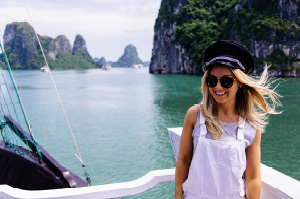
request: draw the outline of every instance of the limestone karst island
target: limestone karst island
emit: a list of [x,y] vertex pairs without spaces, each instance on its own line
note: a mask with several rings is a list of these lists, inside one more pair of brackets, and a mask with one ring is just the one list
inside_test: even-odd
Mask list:
[[[93,59],[89,53],[85,40],[82,35],[77,35],[72,46],[70,42],[64,35],[60,35],[54,38],[47,36],[38,35],[44,50],[50,69],[82,69],[101,68],[107,66],[108,63],[103,56],[99,59]],[[4,48],[12,69],[40,69],[44,64],[44,62],[40,48],[33,29],[27,22],[15,23],[7,24],[3,38]],[[136,66],[143,67],[145,63],[138,57],[137,48],[130,44],[125,47],[124,53],[117,61],[112,63],[112,67],[134,67]],[[4,60],[1,54],[0,61],[0,66],[4,69]]]
[[196,0],[162,0],[158,16],[155,23],[152,56],[149,71],[153,73],[180,74],[202,74],[202,55],[207,46],[217,40],[231,40],[236,41],[246,47],[255,58],[256,66],[253,74],[260,74],[262,66],[266,65],[271,65],[270,72],[276,76],[286,76],[291,77],[300,76],[300,7],[299,0],[216,0],[212,1]]

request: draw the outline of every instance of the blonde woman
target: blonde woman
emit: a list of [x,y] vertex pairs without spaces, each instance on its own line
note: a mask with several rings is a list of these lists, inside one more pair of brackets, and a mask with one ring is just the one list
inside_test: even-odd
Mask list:
[[[249,75],[252,71],[254,67],[254,62],[252,56],[245,48],[238,44],[230,41],[220,41],[213,44],[207,48],[204,54],[204,65],[203,69],[205,73],[202,80],[202,85],[203,101],[198,105],[191,107],[187,112],[184,122],[180,144],[180,148],[176,166],[175,181],[175,199],[222,199],[259,199],[261,188],[260,159],[260,152],[261,132],[266,124],[267,114],[276,114],[275,107],[281,104],[278,99],[279,95],[268,87],[267,80],[267,66],[259,79],[255,79]],[[270,102],[265,99],[266,97],[271,98]]]

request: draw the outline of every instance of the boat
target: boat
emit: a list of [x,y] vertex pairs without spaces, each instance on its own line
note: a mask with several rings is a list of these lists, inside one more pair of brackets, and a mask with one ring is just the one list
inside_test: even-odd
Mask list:
[[[24,129],[18,120],[12,116],[15,111],[8,109],[9,105],[3,106],[0,112],[1,119],[0,122],[0,131],[2,139],[0,143],[0,198],[7,199],[47,199],[79,199],[83,198],[88,199],[101,198],[105,199],[120,198],[140,194],[152,188],[161,183],[175,181],[175,168],[161,170],[151,171],[144,176],[134,181],[103,185],[89,186],[90,182],[89,177],[86,172],[86,181],[77,176],[64,167],[57,161],[38,144],[35,139],[25,113],[9,66],[6,61],[8,69],[9,76],[21,107],[26,124]],[[300,182],[261,163],[262,182],[261,199],[300,199]],[[168,133],[173,150],[175,160],[178,155],[182,128],[169,128]],[[4,80],[6,87],[1,86],[2,103],[13,104],[10,100],[8,87],[5,78]],[[22,140],[23,145],[16,144],[16,139]],[[0,45],[2,51],[2,46]]]
[[[6,79],[1,69],[2,76],[4,85],[0,87],[2,99],[0,103],[1,108],[0,115],[0,127],[2,140],[0,140],[0,184],[6,184],[12,187],[29,190],[42,190],[62,188],[71,188],[88,186],[89,182],[86,182],[79,177],[68,170],[57,161],[39,145],[35,139],[24,108],[7,59],[0,43],[1,49],[7,68],[9,75]],[[14,89],[12,93],[8,86],[9,80]],[[20,109],[22,113],[17,113],[16,109]],[[21,125],[20,121],[23,121],[24,119],[25,123]],[[16,96],[17,100],[13,99],[12,96]]]
[[[4,118],[1,122],[1,132],[3,140],[0,143],[0,184],[6,184],[17,188],[29,190],[42,190],[60,188],[71,188],[89,186],[86,182],[74,174],[58,163],[55,159],[33,140],[27,132],[21,128],[19,124],[8,114],[4,114]],[[28,150],[24,150],[22,146],[15,145],[8,137],[9,131],[15,133],[29,148]]]
[[[11,199],[60,199],[82,199],[80,198],[91,199],[97,198],[106,199],[117,199],[128,196],[137,195],[150,189],[161,183],[168,182],[175,182],[175,168],[172,169],[168,169],[152,171],[140,178],[136,180],[128,182],[111,184],[83,187],[74,189],[70,188],[47,190],[43,191],[39,190],[35,191],[31,191],[13,188],[7,185],[0,185],[0,198]],[[300,199],[300,182],[261,163],[262,182],[261,199]],[[178,128],[169,128],[168,133],[173,150],[175,159],[178,157],[179,147],[182,128]]]
[[[91,182],[87,173],[85,172],[86,181],[77,176],[64,167],[57,161],[38,144],[34,137],[23,106],[9,65],[5,57],[7,68],[21,109],[25,120],[26,126],[22,127],[15,111],[11,106],[3,106],[0,112],[1,119],[0,122],[0,131],[2,139],[0,142],[0,199],[7,199],[83,199],[81,198],[90,199],[98,198],[107,199],[120,198],[140,194],[152,188],[161,183],[175,181],[175,168],[161,170],[151,171],[144,176],[134,181],[103,185],[89,186]],[[289,199],[291,198],[300,199],[300,182],[273,169],[265,165],[261,164],[262,178],[262,190],[261,199]],[[170,128],[168,131],[175,159],[178,157],[180,139],[182,128]],[[4,79],[6,87],[2,90],[2,86],[0,87],[5,96],[2,95],[4,104],[15,104],[11,102],[10,92]],[[19,139],[23,144],[14,141]],[[1,45],[2,55],[5,55]],[[50,73],[49,67],[46,66]],[[11,107],[12,110],[7,107]]]
[[105,64],[107,65],[103,65],[102,68],[104,70],[111,70],[111,68],[112,68],[110,64]]
[[50,69],[45,65],[41,67],[41,72],[50,72]]
[[134,64],[130,67],[132,68],[139,69],[143,68],[143,65],[141,64]]

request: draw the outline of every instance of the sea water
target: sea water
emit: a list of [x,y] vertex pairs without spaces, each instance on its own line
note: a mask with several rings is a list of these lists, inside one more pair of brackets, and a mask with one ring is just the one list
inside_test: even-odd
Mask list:
[[[99,69],[85,70],[51,71],[64,108],[83,160],[86,165],[86,169],[92,181],[92,185],[123,182],[138,179],[152,170],[174,168],[176,164],[167,131],[171,127],[181,127],[187,110],[191,106],[200,102],[201,98],[201,76],[171,75],[150,75],[148,69],[114,68],[108,71]],[[84,174],[80,162],[73,154],[78,154],[49,73],[43,73],[39,71],[13,71],[16,83],[34,134],[39,144],[43,146],[46,150],[64,166],[84,179]],[[281,79],[277,91],[284,97],[281,99],[283,106],[279,108],[283,114],[270,116],[269,123],[262,137],[262,163],[272,167],[277,170],[300,181],[300,143],[300,78]],[[141,195],[126,198],[159,198],[166,199],[174,197],[174,182],[163,183]]]

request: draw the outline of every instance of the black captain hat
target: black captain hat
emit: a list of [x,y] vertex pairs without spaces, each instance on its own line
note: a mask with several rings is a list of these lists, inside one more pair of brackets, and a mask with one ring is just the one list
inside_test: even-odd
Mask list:
[[205,50],[203,58],[204,63],[203,67],[203,71],[205,71],[210,67],[214,65],[224,65],[228,66],[232,68],[240,69],[242,71],[247,74],[249,74],[253,71],[254,67],[254,62],[253,58],[247,49],[237,43],[232,41],[222,40],[212,44]]

